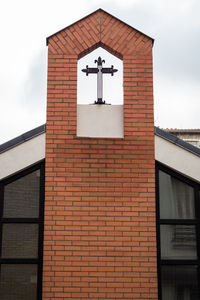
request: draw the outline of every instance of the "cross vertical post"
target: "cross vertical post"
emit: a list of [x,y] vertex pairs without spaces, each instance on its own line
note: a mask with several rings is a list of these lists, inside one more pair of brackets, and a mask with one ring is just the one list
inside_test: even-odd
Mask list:
[[[102,68],[102,64],[105,63],[105,60],[101,60],[100,56],[97,61],[96,59],[95,62],[96,63],[97,63],[98,72],[97,75],[97,101],[98,103],[104,101],[102,100],[103,98],[103,79]],[[104,102],[105,104],[105,101]]]

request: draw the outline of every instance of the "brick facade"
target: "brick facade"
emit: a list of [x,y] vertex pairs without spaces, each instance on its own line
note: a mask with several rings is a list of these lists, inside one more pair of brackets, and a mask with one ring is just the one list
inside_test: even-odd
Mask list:
[[[156,241],[155,208],[155,179],[153,98],[152,57],[152,39],[143,34],[100,9],[81,20],[48,38],[48,76],[46,142],[46,181],[43,278],[43,300],[64,299],[82,300],[125,299],[157,299],[157,271],[156,262],[157,258]],[[124,139],[77,138],[76,133],[77,79],[77,60],[100,46],[123,60],[124,72]]]

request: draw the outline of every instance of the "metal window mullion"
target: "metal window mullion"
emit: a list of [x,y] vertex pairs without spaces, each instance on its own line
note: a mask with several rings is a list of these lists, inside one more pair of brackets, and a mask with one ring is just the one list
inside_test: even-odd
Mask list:
[[2,218],[2,223],[17,223],[32,224],[38,224],[40,220],[38,219],[40,218],[31,218],[33,219],[29,218]]
[[2,221],[3,211],[4,193],[4,185],[0,183],[0,256],[1,258],[2,248],[2,235],[3,225]]
[[196,219],[160,219],[159,222],[160,225],[196,225],[198,224],[198,220]]
[[197,237],[200,237],[200,197],[199,193],[200,189],[200,185],[196,185],[195,190],[195,213],[197,221],[198,221],[196,227],[196,232],[197,240],[196,238],[197,248],[198,266],[197,272],[198,280],[198,287],[199,299],[200,297],[200,239]]
[[161,260],[161,265],[198,265],[198,259],[194,260],[195,259],[189,260],[188,259],[186,260],[170,259],[169,260],[163,259],[161,259]]
[[38,260],[37,279],[37,294],[38,300],[42,299],[42,281],[43,261],[43,245],[44,225],[44,207],[45,187],[45,162],[42,162],[40,168],[40,185],[39,204],[39,225],[38,244]]
[[156,182],[156,224],[157,242],[157,266],[158,286],[158,299],[162,300],[162,293],[161,284],[162,280],[161,267],[161,256],[160,237],[160,211],[159,192],[159,166],[157,162],[156,163],[156,170],[155,174]]
[[0,264],[37,264],[39,263],[39,259],[37,258],[0,258]]

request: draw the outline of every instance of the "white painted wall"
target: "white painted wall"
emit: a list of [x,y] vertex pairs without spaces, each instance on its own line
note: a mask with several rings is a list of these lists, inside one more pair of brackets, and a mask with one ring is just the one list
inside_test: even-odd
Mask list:
[[31,139],[23,143],[0,154],[0,179],[2,179],[6,177],[24,169],[36,163],[45,158],[45,133],[42,134]]
[[155,159],[160,162],[176,171],[181,173],[185,176],[187,176],[197,181],[200,181],[200,157],[164,139],[160,137],[156,136],[155,137]]
[[77,105],[77,137],[104,138],[124,138],[123,113],[123,105]]

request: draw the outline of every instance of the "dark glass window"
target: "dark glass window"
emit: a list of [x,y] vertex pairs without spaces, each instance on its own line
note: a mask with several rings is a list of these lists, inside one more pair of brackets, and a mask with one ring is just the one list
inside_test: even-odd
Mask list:
[[43,212],[44,190],[44,162],[22,172],[14,176],[0,182],[0,265],[0,300],[41,300],[42,259],[43,231]]
[[191,186],[162,171],[159,171],[159,181],[160,215],[161,219],[195,219],[194,198],[194,188]]
[[162,300],[197,300],[199,299],[198,292],[198,277],[197,266],[187,266],[189,265],[181,266],[174,265],[172,266],[162,266],[161,274],[162,276]]
[[33,264],[2,264],[0,271],[0,300],[37,300],[37,265]]
[[200,227],[200,212],[199,208],[200,200],[199,194],[200,184],[188,179],[157,163],[157,205],[158,259],[159,289],[159,299],[166,300],[199,300],[200,296],[199,292],[200,286],[200,262],[199,258],[200,252],[200,248],[198,236]]
[[3,217],[8,218],[39,218],[39,202],[40,180],[40,169],[33,172],[14,181],[4,186],[4,198],[3,213]]
[[3,224],[2,239],[2,255],[1,253],[2,258],[37,258],[38,256],[38,224],[10,223],[12,224]]
[[196,259],[197,257],[196,240],[196,233],[195,226],[193,225],[161,225],[160,228],[161,251],[161,258],[164,259]]

